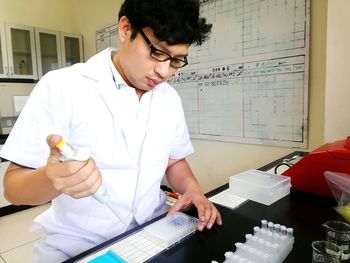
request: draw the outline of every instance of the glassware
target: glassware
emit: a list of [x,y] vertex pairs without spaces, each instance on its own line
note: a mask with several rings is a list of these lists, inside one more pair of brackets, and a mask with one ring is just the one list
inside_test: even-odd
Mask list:
[[322,225],[326,230],[326,240],[334,243],[341,247],[342,251],[341,258],[342,260],[346,260],[350,258],[350,225],[344,222],[340,221],[332,220],[333,221],[328,221]]
[[312,257],[312,263],[340,263],[341,247],[337,245],[334,243],[324,240],[318,240],[312,242],[312,250],[313,248]]

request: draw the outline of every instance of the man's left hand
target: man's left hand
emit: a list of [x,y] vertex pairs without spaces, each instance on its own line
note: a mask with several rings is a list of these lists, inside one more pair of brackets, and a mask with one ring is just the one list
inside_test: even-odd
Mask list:
[[205,228],[211,229],[214,224],[222,225],[222,219],[220,214],[216,207],[200,192],[187,192],[182,195],[177,201],[174,206],[169,209],[169,214],[179,211],[184,210],[193,204],[197,208],[198,212],[198,217],[199,221],[198,226],[198,230],[201,231]]

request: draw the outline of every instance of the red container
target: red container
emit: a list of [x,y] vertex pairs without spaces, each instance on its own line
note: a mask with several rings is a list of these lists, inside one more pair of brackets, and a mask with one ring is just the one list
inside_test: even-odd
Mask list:
[[291,177],[292,188],[299,190],[323,195],[332,196],[332,195],[324,176],[324,172],[327,171],[340,172],[350,174],[350,136],[348,136],[346,140],[337,141],[332,143],[326,144],[309,153],[282,174]]

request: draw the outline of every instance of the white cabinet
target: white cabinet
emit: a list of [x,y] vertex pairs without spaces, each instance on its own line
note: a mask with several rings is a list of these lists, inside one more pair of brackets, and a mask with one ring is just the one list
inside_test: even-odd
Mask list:
[[[37,68],[35,52],[34,27],[19,25],[11,24],[5,24],[6,46],[5,50],[7,55],[7,63],[3,56],[4,64],[4,72],[6,78],[29,79],[37,79]],[[4,54],[6,53],[2,52]]]
[[39,79],[48,72],[62,67],[62,55],[61,48],[60,33],[57,31],[53,31],[39,28],[35,28],[36,56],[37,54],[38,73]]
[[66,67],[74,64],[83,61],[83,49],[82,36],[77,34],[65,33],[61,33],[62,60],[63,66],[64,67]]
[[7,53],[5,37],[5,29],[4,24],[0,23],[0,78],[4,78],[8,76],[8,70]]
[[33,27],[22,26],[13,24],[8,24],[0,23],[0,78],[16,78],[25,79],[23,78],[36,79],[37,77],[37,68],[36,63],[35,52],[34,31]]
[[49,30],[27,26],[4,23],[0,23],[0,78],[31,79],[36,79],[40,78],[49,71],[68,66],[83,61],[83,48],[82,35]]
[[72,65],[79,62],[83,62],[83,51],[82,36],[77,34],[59,32],[45,29],[35,28],[35,35],[37,55],[38,67],[38,74],[40,79],[44,75],[49,71],[68,66]]

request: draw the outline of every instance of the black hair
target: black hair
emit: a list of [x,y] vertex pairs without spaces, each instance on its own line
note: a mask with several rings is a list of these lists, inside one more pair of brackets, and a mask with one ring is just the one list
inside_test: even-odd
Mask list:
[[168,45],[183,44],[190,44],[194,43],[200,46],[209,36],[212,25],[207,23],[205,18],[200,17],[199,13],[200,5],[199,0],[125,0],[120,9],[119,14],[119,20],[122,16],[126,16],[129,20],[132,28],[131,40],[135,38],[140,29],[146,27],[150,27],[159,41],[166,41]]

